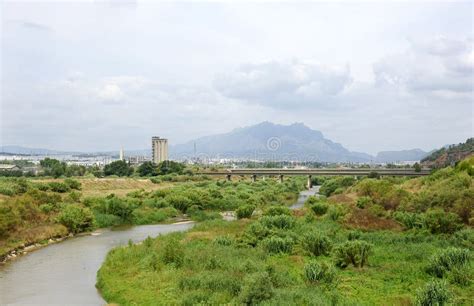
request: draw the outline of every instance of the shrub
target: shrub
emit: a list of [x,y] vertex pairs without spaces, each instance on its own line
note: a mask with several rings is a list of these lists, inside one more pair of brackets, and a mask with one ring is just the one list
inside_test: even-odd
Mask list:
[[328,218],[334,221],[337,221],[340,217],[344,215],[344,212],[341,207],[335,205],[331,205],[328,210],[327,217],[328,215]]
[[164,208],[158,209],[146,207],[143,207],[138,209],[133,210],[132,215],[133,224],[151,224],[163,222],[169,218],[177,215],[177,210],[171,207]]
[[61,211],[58,217],[58,222],[62,224],[67,227],[70,232],[77,233],[82,232],[93,228],[94,220],[94,216],[89,208],[84,208],[74,204],[69,205],[65,205]]
[[322,282],[327,283],[331,283],[335,280],[336,274],[335,268],[325,263],[320,264],[319,262],[311,261],[304,266],[304,274],[306,279],[311,283]]
[[328,197],[332,194],[338,189],[343,190],[348,187],[352,186],[356,181],[357,180],[352,177],[335,177],[337,178],[332,178],[325,181],[322,185],[319,191],[319,193],[324,195]]
[[255,209],[255,206],[251,205],[243,205],[239,207],[238,207],[236,211],[236,215],[238,219],[246,218],[250,218],[252,215]]
[[2,237],[8,234],[11,229],[12,229],[21,221],[19,217],[15,212],[12,205],[8,205],[7,203],[1,203],[0,201],[0,237]]
[[121,218],[115,215],[111,214],[96,213],[95,216],[95,225],[100,228],[104,227],[108,227],[121,224],[123,222]]
[[319,202],[312,205],[311,208],[315,214],[319,216],[324,215],[327,211],[329,206],[328,204],[323,202]]
[[456,214],[444,211],[440,209],[433,209],[425,213],[424,221],[426,228],[430,230],[432,234],[447,233],[453,233],[462,228],[463,225],[460,219]]
[[424,223],[424,216],[423,214],[407,212],[395,212],[393,216],[395,220],[402,224],[405,228],[410,229],[417,228],[419,229],[423,227]]
[[464,249],[451,247],[445,250],[443,250],[435,254],[430,258],[428,266],[426,268],[427,273],[441,278],[445,276],[449,272],[455,270],[461,270],[465,269],[468,265],[470,260],[470,254],[468,249]]
[[178,267],[179,267],[183,264],[184,258],[184,252],[180,243],[179,240],[173,238],[169,238],[171,239],[166,240],[163,247],[162,256],[162,261],[166,264],[172,264]]
[[270,232],[271,231],[260,222],[254,222],[248,226],[244,233],[242,240],[245,243],[252,246],[256,246],[258,242],[259,241],[268,236]]
[[276,216],[264,216],[259,219],[259,222],[264,226],[268,228],[273,228],[286,229],[290,229],[294,227],[296,223],[295,219],[293,217],[285,215],[280,215]]
[[271,206],[265,211],[264,215],[272,216],[283,215],[291,215],[291,212],[289,208],[284,206]]
[[81,190],[81,183],[77,180],[69,178],[68,178],[64,180],[64,184],[66,184],[70,189]]
[[283,238],[272,236],[273,237],[266,238],[262,241],[264,249],[268,252],[271,253],[291,253],[293,246],[294,242],[292,238],[287,237]]
[[446,304],[450,300],[451,296],[447,286],[446,282],[442,281],[431,280],[426,284],[424,288],[417,289],[416,305],[423,306],[431,306],[436,305],[441,306]]
[[39,206],[39,208],[42,212],[47,214],[48,213],[54,210],[55,210],[55,206],[53,204],[47,203],[49,204],[43,204]]
[[177,194],[171,194],[167,196],[166,197],[166,201],[168,202],[169,206],[172,206],[177,209],[184,213],[186,213],[188,207],[192,205],[192,203],[190,199],[184,196]]
[[67,184],[59,182],[49,182],[48,185],[49,185],[49,189],[54,192],[63,193],[70,191],[70,187]]
[[335,253],[336,265],[343,268],[351,264],[355,267],[363,267],[367,263],[369,255],[371,254],[372,245],[364,241],[358,240],[351,240],[339,245],[335,249]]
[[218,245],[224,246],[228,246],[233,244],[233,239],[231,237],[227,236],[219,236],[215,238],[213,242]]
[[242,303],[249,305],[254,305],[259,303],[272,297],[274,293],[274,291],[272,283],[271,278],[267,272],[259,272],[261,273],[256,273],[249,276],[245,279],[239,298]]
[[364,208],[372,203],[372,199],[371,198],[367,196],[364,196],[357,199],[356,206],[361,209],[365,209]]
[[319,232],[312,231],[307,233],[303,235],[301,243],[304,249],[310,253],[315,256],[326,255],[330,252],[332,245],[331,240],[326,236]]
[[306,200],[304,204],[304,205],[308,206],[312,206],[311,205],[319,202],[321,200],[318,197],[314,196],[309,196]]
[[348,240],[356,240],[360,239],[362,234],[361,231],[357,230],[353,230],[348,233]]

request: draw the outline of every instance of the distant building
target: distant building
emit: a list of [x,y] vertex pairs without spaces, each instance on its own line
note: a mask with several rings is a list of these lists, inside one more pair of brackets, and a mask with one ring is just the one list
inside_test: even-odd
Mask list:
[[122,162],[124,159],[124,152],[123,148],[121,148],[119,154],[119,158]]
[[168,160],[168,141],[169,140],[155,136],[153,137],[152,138],[152,159],[153,163],[157,164],[163,161]]
[[7,171],[13,171],[20,170],[20,169],[17,165],[11,164],[0,164],[0,170]]

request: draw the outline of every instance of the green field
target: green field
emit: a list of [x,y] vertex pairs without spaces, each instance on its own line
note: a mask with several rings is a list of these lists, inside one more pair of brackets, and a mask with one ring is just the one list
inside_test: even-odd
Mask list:
[[284,202],[274,201],[250,217],[234,221],[210,220],[199,224],[188,232],[149,238],[140,244],[116,248],[110,252],[98,273],[97,285],[108,302],[122,305],[219,304],[305,305],[441,305],[445,304],[472,305],[474,294],[472,257],[474,248],[474,232],[472,228],[473,192],[472,159],[453,168],[445,168],[427,177],[415,179],[370,179],[354,180],[350,178],[323,179],[321,191],[327,198],[310,198],[303,209],[289,212]]

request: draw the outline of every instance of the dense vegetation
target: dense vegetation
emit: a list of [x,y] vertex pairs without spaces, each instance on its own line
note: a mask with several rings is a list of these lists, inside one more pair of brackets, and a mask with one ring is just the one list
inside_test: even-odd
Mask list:
[[[105,227],[123,224],[150,224],[185,218],[190,218],[198,221],[221,218],[220,211],[235,210],[252,202],[256,210],[277,203],[293,203],[303,184],[297,180],[289,180],[283,184],[270,180],[253,183],[248,181],[238,182],[216,181],[204,177],[180,175],[169,178],[179,178],[181,182],[171,187],[148,190],[139,189],[122,196],[112,194],[97,196],[84,196],[80,180],[68,178],[63,180],[41,181],[23,178],[0,178],[0,193],[7,196],[0,200],[0,255],[11,249],[23,244],[58,236],[86,231],[99,227]],[[109,181],[113,184],[122,182],[118,179]]]
[[474,154],[474,138],[468,138],[465,143],[460,143],[456,145],[451,145],[447,147],[442,148],[433,152],[421,160],[424,165],[438,168],[448,166],[453,164],[465,158],[470,155]]
[[474,232],[472,228],[473,180],[470,174],[474,163],[472,158],[452,168],[441,169],[427,177],[415,179],[395,178],[367,178],[360,180],[345,178],[325,179],[321,188],[322,198],[310,197],[303,209],[292,212],[276,201],[260,212],[253,213],[253,201],[240,207],[241,220],[229,222],[218,220],[205,221],[188,232],[149,238],[141,244],[117,248],[111,251],[99,272],[97,285],[108,302],[125,305],[214,304],[311,305],[355,304],[380,305],[442,305],[449,303],[469,306],[474,298],[472,255],[474,249]]

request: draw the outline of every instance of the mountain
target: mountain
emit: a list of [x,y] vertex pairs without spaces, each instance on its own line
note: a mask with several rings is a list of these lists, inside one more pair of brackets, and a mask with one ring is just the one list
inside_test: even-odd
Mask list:
[[228,133],[203,137],[186,143],[170,147],[170,155],[174,158],[193,157],[195,149],[197,157],[228,158],[242,158],[264,160],[295,160],[337,162],[367,162],[374,158],[366,153],[351,152],[340,144],[325,138],[320,131],[313,130],[301,123],[296,123],[289,125],[274,124],[270,122],[263,122],[256,125],[235,129]]
[[376,162],[383,163],[387,163],[405,161],[418,161],[425,157],[430,152],[426,152],[420,149],[411,149],[413,150],[390,151],[382,151],[377,154],[375,158]]
[[468,138],[465,143],[454,144],[449,146],[445,146],[440,149],[433,152],[421,160],[422,165],[428,167],[438,168],[453,165],[457,162],[469,156],[474,154],[474,138]]
[[67,154],[71,154],[73,153],[60,151],[41,148],[30,148],[19,146],[13,145],[9,145],[7,146],[0,146],[0,152],[3,153],[15,154],[32,155],[52,155]]

